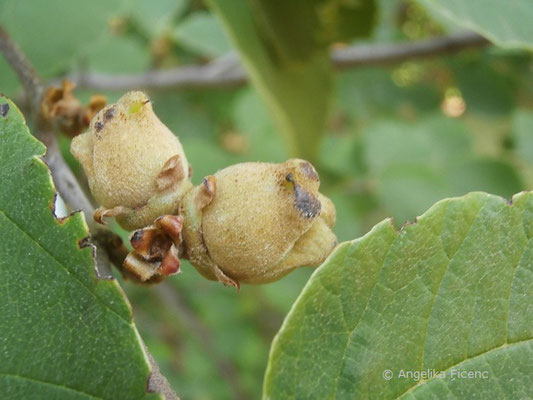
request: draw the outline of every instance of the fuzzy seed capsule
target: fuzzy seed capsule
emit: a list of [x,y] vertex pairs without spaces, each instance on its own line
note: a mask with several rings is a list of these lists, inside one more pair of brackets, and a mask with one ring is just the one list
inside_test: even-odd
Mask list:
[[240,283],[264,283],[276,280],[299,266],[319,265],[329,254],[336,245],[336,238],[331,229],[335,220],[335,210],[331,201],[318,192],[319,178],[311,164],[303,160],[293,159],[281,164],[257,163],[245,163],[232,166],[218,172],[188,194],[181,211],[184,218],[183,236],[186,246],[186,255],[194,266],[206,277],[236,286]]
[[91,191],[102,207],[95,212],[95,220],[102,222],[104,217],[115,217],[125,229],[133,231],[130,240],[133,250],[125,259],[123,269],[126,275],[143,282],[156,282],[179,271],[180,258],[187,258],[204,277],[237,287],[242,283],[257,284],[275,281],[298,267],[319,265],[328,256],[337,243],[332,228],[335,222],[335,208],[332,202],[319,192],[320,179],[313,166],[305,160],[292,159],[280,164],[264,163],[244,163],[231,166],[205,178],[200,185],[193,187],[189,179],[189,166],[180,142],[155,115],[148,97],[140,92],[130,92],[123,96],[118,102],[103,109],[94,117],[87,132],[73,139],[71,150],[85,170]]
[[143,92],[128,92],[116,103],[105,107],[92,120],[88,131],[74,138],[70,150],[84,168],[92,194],[99,204],[104,208],[97,211],[95,218],[100,220],[107,216],[116,216],[119,223],[129,230],[140,228],[151,223],[160,215],[174,212],[179,197],[191,187],[188,175],[189,167],[185,154],[179,140],[158,118],[153,111],[149,98]]

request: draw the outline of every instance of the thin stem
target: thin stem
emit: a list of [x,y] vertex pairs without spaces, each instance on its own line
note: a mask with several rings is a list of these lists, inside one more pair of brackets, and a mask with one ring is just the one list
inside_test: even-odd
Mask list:
[[[82,72],[66,77],[81,87],[99,90],[166,89],[235,87],[245,84],[249,79],[236,54],[230,53],[207,64],[201,65],[184,66],[170,69],[149,71],[141,74],[134,74],[114,75],[90,72]],[[488,40],[477,34],[469,32],[446,37],[440,37],[404,43],[363,45],[358,45],[333,49],[331,53],[331,62],[338,71],[350,68],[387,65],[417,58],[424,58],[458,52],[466,49],[483,47],[489,44]]]

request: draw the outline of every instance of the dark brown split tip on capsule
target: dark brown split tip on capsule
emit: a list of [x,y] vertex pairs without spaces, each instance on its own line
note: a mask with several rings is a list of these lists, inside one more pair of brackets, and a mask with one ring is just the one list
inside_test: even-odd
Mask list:
[[101,121],[97,121],[94,126],[96,131],[96,132],[100,132],[103,129],[104,125]]
[[295,184],[294,188],[295,192],[295,206],[305,218],[314,218],[320,214],[321,210],[321,204],[319,200],[305,189],[299,185]]
[[306,177],[312,180],[317,181],[319,180],[319,177],[315,169],[309,162],[305,161],[300,164],[300,167],[305,177]]
[[105,112],[103,116],[104,120],[107,121],[108,121],[114,118],[115,114],[115,109],[116,108],[112,107],[105,111]]

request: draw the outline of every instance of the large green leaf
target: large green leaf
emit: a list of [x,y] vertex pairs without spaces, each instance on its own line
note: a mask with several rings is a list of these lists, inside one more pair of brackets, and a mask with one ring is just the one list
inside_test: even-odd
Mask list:
[[280,130],[285,137],[292,155],[314,160],[317,156],[328,110],[332,81],[332,75],[328,57],[328,44],[335,40],[345,40],[351,37],[368,33],[373,23],[374,11],[374,2],[370,1],[349,3],[333,0],[301,0],[289,2],[272,2],[264,0],[208,0],[222,20],[239,53],[252,81],[257,87],[272,112]]
[[375,180],[378,199],[385,208],[388,214],[393,216],[396,222],[400,224],[418,215],[438,200],[449,197],[463,195],[472,191],[484,191],[507,197],[521,190],[523,185],[515,169],[509,164],[497,159],[486,159],[475,157],[467,125],[462,121],[435,114],[425,116],[414,122],[407,123],[390,119],[378,119],[363,132],[364,151],[363,156],[369,171],[369,175]]
[[514,0],[510,1],[494,0],[417,0],[424,6],[441,18],[478,32],[500,46],[533,50],[533,26],[531,22],[533,18],[533,3],[529,0]]
[[30,134],[21,114],[13,103],[4,97],[0,97],[0,299],[0,399],[143,399],[160,397],[146,392],[150,368],[132,321],[131,309],[116,281],[112,279],[98,279],[95,273],[92,248],[84,245],[88,232],[82,213],[76,213],[65,219],[56,219],[53,214],[54,190],[49,171],[39,157],[44,154],[46,148]]
[[[414,223],[396,231],[389,219],[379,223],[364,237],[341,245],[313,275],[290,312],[272,346],[264,388],[264,398],[345,399],[438,398],[476,399],[507,398],[533,398],[533,345],[533,192],[516,194],[511,205],[501,198],[477,191],[460,198],[445,199],[432,207]],[[428,371],[443,372],[446,376],[421,379],[399,377],[401,371]],[[477,371],[477,378],[458,379],[456,375],[458,371]],[[383,378],[386,369],[393,374],[389,380]]]

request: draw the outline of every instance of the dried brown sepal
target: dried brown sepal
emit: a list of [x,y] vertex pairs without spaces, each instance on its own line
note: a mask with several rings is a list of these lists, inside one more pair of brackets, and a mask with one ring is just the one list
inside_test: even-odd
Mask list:
[[169,250],[172,244],[159,229],[152,227],[148,227],[135,231],[130,238],[130,242],[135,252],[148,261],[160,261]]
[[178,215],[165,215],[156,219],[155,223],[156,227],[169,236],[175,245],[178,246],[182,243],[182,238],[183,218]]
[[195,197],[195,202],[197,209],[201,210],[211,203],[211,202],[215,196],[216,188],[216,178],[211,175],[204,178],[200,187],[200,188]]
[[183,224],[182,216],[174,215],[165,215],[158,218],[151,226],[137,230],[130,236],[130,242],[134,250],[127,256],[123,267],[140,280],[143,282],[154,278],[158,276],[162,277],[172,275],[178,273],[180,264],[179,255],[179,247],[182,242],[181,232]]
[[167,253],[165,254],[157,271],[161,276],[168,276],[176,274],[179,272],[180,262],[178,255],[178,251],[176,247],[172,245]]
[[226,286],[228,286],[235,287],[239,292],[240,290],[240,283],[237,281],[229,277],[215,264],[214,263],[213,270],[213,271],[218,281],[222,283]]
[[103,207],[96,209],[93,215],[94,220],[103,225],[107,224],[104,218],[115,217],[131,212],[132,210],[126,207],[119,206],[111,209],[107,209]]
[[157,269],[158,271],[160,264],[159,262],[151,262],[144,260],[141,256],[134,252],[130,252],[124,261],[123,268],[126,272],[126,277],[133,277],[134,280],[142,282],[146,282],[153,281],[153,279],[158,277]]
[[156,179],[156,183],[159,190],[162,191],[170,189],[174,187],[186,177],[185,172],[182,165],[180,161],[179,155],[175,155],[167,160]]

